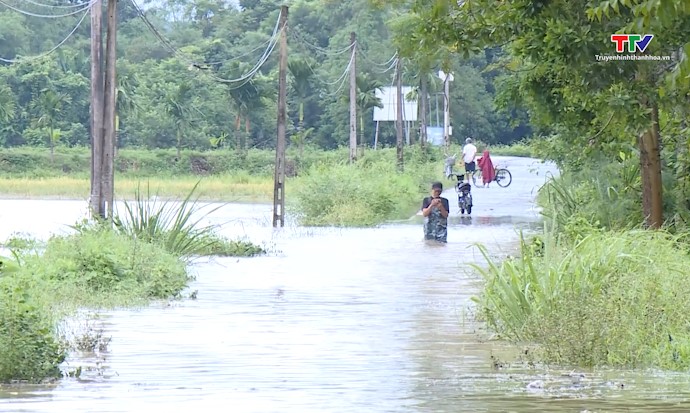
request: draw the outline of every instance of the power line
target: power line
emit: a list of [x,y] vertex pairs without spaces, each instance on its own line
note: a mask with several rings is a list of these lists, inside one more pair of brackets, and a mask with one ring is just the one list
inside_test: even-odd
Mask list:
[[214,62],[208,62],[204,64],[211,66],[221,65],[225,63],[239,60],[240,58],[248,56],[257,51],[265,47],[271,43],[275,39],[272,37],[260,45],[253,49],[245,53],[238,55],[234,57]]
[[60,42],[54,47],[48,51],[42,54],[35,56],[23,57],[16,59],[5,59],[0,56],[0,61],[7,63],[16,63],[27,60],[31,61],[43,58],[51,54],[64,44],[70,37],[74,35],[85,19],[91,8],[89,6],[71,32]]
[[347,76],[350,73],[354,59],[354,53],[350,58],[349,62],[345,70],[339,79],[332,83],[334,84],[340,81],[340,85],[339,86],[333,93],[328,93],[324,95],[327,96],[334,96],[338,94],[342,89],[346,82]]
[[46,18],[59,18],[68,17],[79,13],[86,10],[88,11],[90,8],[97,0],[92,0],[87,3],[84,7],[78,10],[69,13],[58,15],[47,15],[39,14],[20,9],[7,3],[2,0],[0,0],[0,4],[4,5],[7,8],[22,14],[33,17]]
[[381,73],[385,73],[395,66],[395,60],[398,56],[397,52],[390,58],[385,62],[383,63],[379,63],[375,62],[368,58],[366,54],[360,49],[358,49],[358,51],[363,58],[365,60],[371,64],[375,66],[382,67],[389,67],[383,72],[379,72]]
[[54,5],[41,3],[31,0],[23,0],[24,2],[32,4],[41,7],[57,9],[66,9],[75,8],[88,5],[90,3],[86,2],[66,5]]
[[339,55],[344,53],[350,51],[354,43],[349,45],[345,48],[333,51],[314,45],[309,42],[296,32],[290,32],[289,34],[296,40],[300,43],[307,47],[322,53],[323,54],[331,56]]
[[[254,67],[247,73],[236,79],[224,79],[202,70],[202,73],[219,82],[224,83],[236,83],[243,82],[235,88],[241,87],[248,83],[251,79],[259,70],[268,59],[278,42],[280,20],[277,20],[271,37],[268,41],[268,46]],[[135,0],[130,0],[136,9],[139,16],[150,31],[157,37],[160,42],[182,61],[196,68],[202,69],[202,65],[209,65],[206,63],[201,63],[193,61],[189,59],[173,46],[155,27],[148,19],[138,5]]]

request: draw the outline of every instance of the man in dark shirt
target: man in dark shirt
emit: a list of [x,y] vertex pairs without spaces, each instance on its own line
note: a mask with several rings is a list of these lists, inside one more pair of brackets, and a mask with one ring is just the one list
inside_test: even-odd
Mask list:
[[445,243],[447,242],[447,218],[449,214],[449,200],[440,196],[443,190],[442,183],[436,182],[432,184],[431,196],[424,198],[422,205],[422,214],[425,218],[424,231],[426,240],[433,240]]

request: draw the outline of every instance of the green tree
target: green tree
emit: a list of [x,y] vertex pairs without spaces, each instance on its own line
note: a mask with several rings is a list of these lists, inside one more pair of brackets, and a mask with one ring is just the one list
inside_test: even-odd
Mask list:
[[61,135],[61,131],[55,127],[58,118],[62,112],[64,103],[70,103],[71,97],[61,92],[56,92],[50,89],[43,89],[36,99],[33,102],[34,109],[41,114],[35,121],[37,127],[47,129],[47,141],[50,151],[51,162],[54,162],[54,148]]
[[357,95],[357,111],[359,115],[359,138],[360,144],[364,149],[365,145],[365,122],[364,124],[365,115],[369,116],[370,112],[373,108],[384,108],[380,98],[376,96],[376,92],[382,88],[383,84],[379,81],[365,74],[361,74],[356,77]]
[[190,96],[192,88],[190,83],[184,82],[166,96],[165,103],[165,109],[168,115],[173,119],[175,127],[176,146],[177,152],[177,158],[180,159],[184,136],[192,122],[191,116],[192,110],[190,103]]
[[[674,68],[649,61],[634,61],[622,63],[596,61],[596,55],[608,54],[612,49],[609,36],[625,26],[624,19],[617,17],[595,24],[592,19],[596,12],[586,13],[589,3],[585,1],[559,1],[551,2],[482,0],[460,3],[448,0],[414,1],[412,8],[418,28],[407,37],[408,48],[435,40],[449,45],[467,57],[490,46],[505,45],[510,53],[505,64],[518,73],[503,81],[506,89],[503,94],[506,101],[518,102],[529,108],[534,122],[542,133],[557,133],[561,138],[569,139],[569,146],[583,148],[584,155],[598,149],[591,137],[604,137],[605,141],[636,142],[640,157],[643,188],[643,208],[647,226],[655,228],[662,224],[661,167],[659,156],[659,108],[670,103],[660,95],[661,80]],[[650,45],[651,54],[668,54],[679,49],[689,37],[688,19],[679,14],[656,26],[656,33],[666,33],[665,41]],[[611,124],[610,118],[619,128],[607,129]]]

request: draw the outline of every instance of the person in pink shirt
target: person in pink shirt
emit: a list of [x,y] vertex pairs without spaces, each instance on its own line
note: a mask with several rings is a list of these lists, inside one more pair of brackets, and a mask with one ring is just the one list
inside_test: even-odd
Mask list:
[[495,169],[490,156],[488,149],[485,149],[483,153],[482,157],[477,160],[477,163],[482,173],[482,178],[484,187],[488,187],[491,182],[495,180]]

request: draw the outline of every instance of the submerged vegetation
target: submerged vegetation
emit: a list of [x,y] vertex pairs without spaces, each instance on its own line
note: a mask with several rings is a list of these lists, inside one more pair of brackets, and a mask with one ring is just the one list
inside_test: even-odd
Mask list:
[[126,215],[115,218],[113,227],[97,222],[79,223],[71,235],[54,236],[44,242],[19,238],[8,240],[3,247],[10,250],[12,258],[3,258],[0,268],[0,382],[20,381],[37,382],[62,377],[61,365],[70,351],[94,347],[98,343],[86,346],[85,334],[69,339],[57,331],[58,323],[82,308],[100,309],[134,305],[144,305],[152,300],[183,298],[182,292],[193,278],[188,271],[187,262],[196,255],[235,255],[250,256],[262,253],[263,249],[246,241],[231,241],[216,235],[216,226],[200,224],[213,211],[203,210],[191,194],[180,204],[152,204],[138,193],[134,205],[128,207]]

